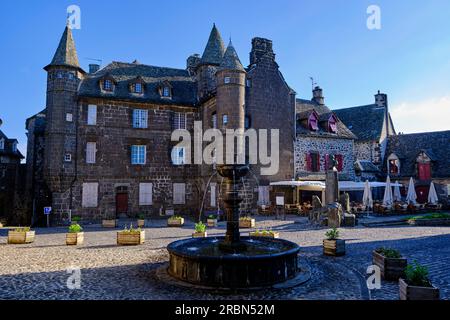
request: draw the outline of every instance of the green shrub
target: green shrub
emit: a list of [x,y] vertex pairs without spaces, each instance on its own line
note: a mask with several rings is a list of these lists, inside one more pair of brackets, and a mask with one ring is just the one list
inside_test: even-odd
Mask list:
[[335,240],[339,239],[339,231],[335,228],[332,229],[326,232],[325,236],[326,236],[328,240]]
[[204,233],[206,230],[206,225],[202,222],[198,222],[200,223],[195,224],[195,232],[198,233]]
[[429,279],[429,273],[427,268],[414,261],[414,265],[408,265],[405,270],[406,281],[409,285],[413,286],[428,287],[432,287],[432,286]]
[[170,220],[180,220],[184,219],[180,216],[173,216],[168,219]]
[[129,230],[125,224],[124,230],[120,231],[122,233],[128,233],[133,234],[140,233],[142,231],[141,228],[135,229],[133,228],[133,224],[131,224]]
[[376,249],[375,251],[385,257],[385,258],[398,259],[402,258],[402,256],[399,251],[394,249],[386,248],[381,247],[381,248]]
[[254,232],[252,232],[252,235],[259,236],[270,236],[268,235],[274,236],[276,232],[275,232],[271,230],[265,229],[260,230],[262,229],[258,230]]
[[68,232],[71,233],[79,233],[84,229],[78,224],[72,224],[69,228]]
[[32,229],[29,227],[18,227],[20,228],[16,228],[15,227],[14,232],[28,232]]
[[146,216],[146,215],[142,213],[138,215],[138,219],[143,220],[145,220]]
[[440,219],[450,219],[450,214],[444,213],[432,213],[432,214],[420,216],[409,217],[408,220],[413,220],[413,221],[417,220],[421,220]]

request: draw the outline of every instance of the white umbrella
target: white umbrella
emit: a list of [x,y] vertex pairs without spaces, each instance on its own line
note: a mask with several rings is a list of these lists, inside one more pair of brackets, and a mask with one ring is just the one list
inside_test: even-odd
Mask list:
[[415,189],[413,178],[411,176],[408,188],[408,191],[406,200],[408,204],[412,204],[415,205],[416,203],[417,195]]
[[433,182],[431,182],[428,198],[428,203],[433,204],[433,205],[437,204],[439,199],[438,198],[435,187]]
[[366,210],[373,207],[373,203],[372,192],[368,180],[366,180],[364,189],[363,200],[363,205],[365,206]]
[[394,189],[394,201],[401,201],[401,196],[400,187],[398,181],[397,181],[395,186]]
[[390,177],[388,176],[386,181],[386,185],[385,190],[383,201],[383,205],[387,207],[391,207],[393,203],[393,197],[391,184]]

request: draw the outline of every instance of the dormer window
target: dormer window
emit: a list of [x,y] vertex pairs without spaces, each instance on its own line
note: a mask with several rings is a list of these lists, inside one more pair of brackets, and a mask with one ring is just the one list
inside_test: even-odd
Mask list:
[[4,150],[5,144],[5,140],[2,138],[0,141],[0,150]]
[[162,96],[165,97],[170,97],[171,95],[170,88],[168,86],[164,86],[162,92]]
[[388,157],[388,168],[389,174],[394,176],[399,175],[400,175],[400,161],[397,155],[393,154]]
[[132,92],[138,94],[142,94],[143,92],[143,87],[141,83],[134,83],[131,88]]
[[14,142],[12,145],[12,150],[14,153],[17,152],[17,142]]
[[227,84],[229,84],[231,82],[231,78],[229,77],[225,77],[224,79],[224,83]]
[[109,92],[113,91],[113,84],[111,80],[109,79],[105,79],[103,83],[103,90],[105,91],[109,91]]
[[329,118],[328,123],[328,131],[332,133],[337,133],[337,123],[336,119],[333,115]]
[[308,126],[310,130],[314,131],[318,131],[319,129],[318,122],[318,118],[316,114],[314,113],[313,113],[309,116],[308,121]]

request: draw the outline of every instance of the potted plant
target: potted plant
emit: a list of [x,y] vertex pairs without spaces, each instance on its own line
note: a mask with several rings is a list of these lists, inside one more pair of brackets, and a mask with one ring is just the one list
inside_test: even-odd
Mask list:
[[280,236],[279,232],[277,232],[270,230],[257,230],[259,231],[252,232],[250,233],[250,237],[258,237],[269,238],[278,239]]
[[404,272],[407,265],[407,259],[403,259],[399,251],[392,249],[384,248],[380,248],[373,251],[373,264],[378,266],[381,271],[381,277],[386,280],[398,280],[399,278],[404,276]]
[[323,251],[324,255],[331,256],[341,256],[345,255],[345,240],[339,239],[339,231],[335,228],[332,229],[328,231],[327,231],[325,235],[328,239],[323,240]]
[[209,215],[207,221],[207,226],[210,227],[217,227],[218,225],[218,220],[216,215]]
[[173,216],[168,219],[168,226],[171,227],[181,227],[183,226],[185,221],[183,220],[185,219],[180,216]]
[[429,279],[428,272],[427,268],[415,262],[414,265],[408,265],[405,270],[405,279],[400,278],[399,282],[399,286],[400,300],[440,300],[440,294],[439,289],[433,286]]
[[256,220],[248,216],[244,216],[246,217],[241,217],[239,221],[239,227],[242,228],[254,228],[256,224]]
[[118,220],[114,218],[110,217],[112,218],[104,219],[102,221],[102,226],[105,228],[116,228],[118,223]]
[[138,227],[143,228],[145,227],[145,215],[143,214],[139,214],[138,217]]
[[79,245],[83,244],[84,240],[84,232],[82,232],[83,228],[78,224],[72,224],[69,228],[68,232],[66,236],[66,245]]
[[117,232],[117,244],[120,245],[139,245],[144,243],[145,241],[145,231],[141,230],[140,228],[136,229],[133,229],[133,225],[131,225],[129,230],[125,225],[125,229],[121,231]]
[[17,228],[9,231],[8,234],[8,244],[25,244],[34,242],[35,238],[35,231],[31,231],[30,227],[24,227],[22,228]]
[[193,233],[193,238],[205,238],[207,237],[207,233],[206,230],[207,226],[200,221],[199,223],[195,224],[195,233]]

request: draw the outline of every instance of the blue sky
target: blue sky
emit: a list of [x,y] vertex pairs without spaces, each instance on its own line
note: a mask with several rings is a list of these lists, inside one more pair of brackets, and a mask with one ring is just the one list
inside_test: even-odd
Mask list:
[[[170,0],[162,1],[144,0],[124,1],[47,0],[33,1],[16,0],[1,3],[0,18],[0,65],[4,75],[0,79],[1,97],[0,117],[4,122],[2,129],[8,136],[18,138],[22,152],[26,149],[25,119],[45,107],[46,73],[42,68],[50,62],[64,28],[67,6],[75,4],[81,8],[81,30],[73,30],[81,66],[86,70],[91,58],[101,59],[104,65],[114,60],[131,62],[135,59],[147,64],[184,68],[187,55],[203,52],[212,24],[216,23],[224,39],[231,37],[244,66],[248,64],[251,39],[256,36],[272,39],[280,68],[288,82],[302,98],[311,98],[311,75],[323,87],[327,105],[334,109],[372,103],[377,89],[389,94],[390,107],[397,130],[405,133],[449,129],[450,107],[450,1],[444,0],[371,0],[312,0],[308,1],[280,0],[229,0],[225,1],[203,0]],[[369,30],[366,26],[368,5],[377,4],[381,9],[381,30]]]

